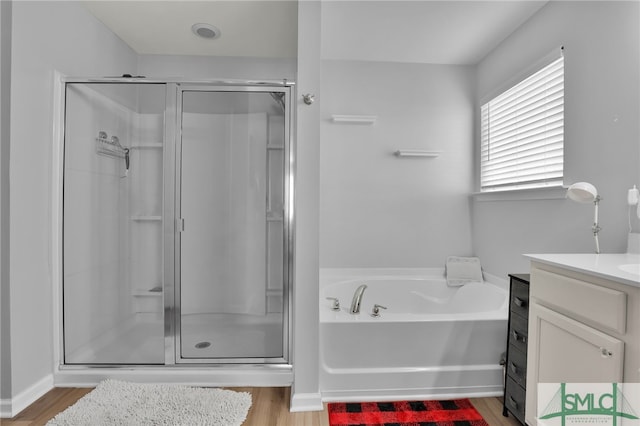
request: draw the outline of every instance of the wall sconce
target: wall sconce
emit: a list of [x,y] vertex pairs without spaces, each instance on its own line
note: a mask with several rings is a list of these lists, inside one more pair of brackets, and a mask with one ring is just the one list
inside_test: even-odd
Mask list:
[[598,224],[598,206],[601,199],[597,192],[597,190],[594,185],[586,182],[577,182],[568,187],[567,193],[567,197],[574,201],[581,203],[587,203],[594,202],[594,223],[592,227],[596,248],[596,254],[600,253],[598,234],[601,229]]

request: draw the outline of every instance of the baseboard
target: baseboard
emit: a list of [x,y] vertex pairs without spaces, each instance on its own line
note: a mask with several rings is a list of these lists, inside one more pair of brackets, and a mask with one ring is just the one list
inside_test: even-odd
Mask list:
[[435,388],[413,389],[375,390],[360,390],[330,391],[322,392],[322,401],[326,403],[331,402],[377,402],[390,401],[413,400],[442,400],[466,398],[478,398],[497,397],[502,396],[504,391],[501,386],[488,386],[484,387],[453,388],[439,389]]
[[10,399],[0,399],[0,418],[9,418],[13,417],[12,415],[11,408],[12,404]]
[[72,369],[60,368],[55,372],[54,383],[55,387],[90,387],[95,386],[100,382],[107,379],[130,381],[139,383],[178,384],[193,386],[218,387],[230,387],[263,386],[290,387],[294,378],[290,367],[268,368],[264,367],[228,368],[200,368],[192,365],[191,368],[141,367],[136,369],[109,367],[103,367]]
[[296,393],[292,388],[292,395],[290,405],[290,412],[323,411],[323,405],[321,395],[320,393]]
[[11,399],[4,399],[0,400],[0,418],[10,418],[14,417],[54,387],[53,384],[53,375],[48,375],[33,385]]

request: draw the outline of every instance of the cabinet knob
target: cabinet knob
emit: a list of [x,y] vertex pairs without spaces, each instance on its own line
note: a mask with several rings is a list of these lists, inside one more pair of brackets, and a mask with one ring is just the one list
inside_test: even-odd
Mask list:
[[608,358],[612,356],[614,354],[606,348],[602,347],[600,347],[601,356],[604,358]]

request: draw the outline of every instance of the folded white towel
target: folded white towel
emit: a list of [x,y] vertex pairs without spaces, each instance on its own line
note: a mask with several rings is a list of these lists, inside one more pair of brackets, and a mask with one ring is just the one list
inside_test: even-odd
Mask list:
[[446,278],[448,286],[460,286],[472,282],[482,282],[483,280],[481,266],[479,258],[475,257],[469,257],[449,256],[446,261]]

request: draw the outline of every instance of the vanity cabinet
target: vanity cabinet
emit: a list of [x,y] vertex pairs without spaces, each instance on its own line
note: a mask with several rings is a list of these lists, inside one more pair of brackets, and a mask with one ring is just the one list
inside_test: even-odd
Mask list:
[[506,416],[510,413],[524,425],[525,419],[526,373],[528,323],[529,311],[529,274],[510,274],[510,295],[507,346],[505,362],[506,371],[503,404],[503,415]]
[[526,423],[532,426],[537,425],[537,383],[589,383],[640,382],[640,288],[563,268],[533,261],[531,269],[529,322],[528,327],[526,415]]

